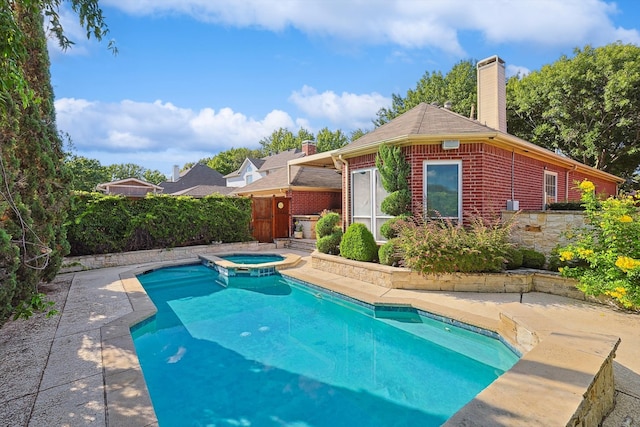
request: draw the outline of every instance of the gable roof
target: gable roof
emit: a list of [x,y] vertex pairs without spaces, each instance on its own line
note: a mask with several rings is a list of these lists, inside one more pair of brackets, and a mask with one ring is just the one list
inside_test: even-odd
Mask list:
[[117,180],[109,182],[97,184],[96,189],[103,191],[107,191],[109,187],[133,187],[148,188],[154,190],[162,190],[162,187],[146,181],[135,178],[126,178],[124,179]]
[[[278,169],[265,177],[252,183],[234,190],[231,194],[242,195],[253,193],[269,191],[294,190],[310,189],[327,190],[341,190],[342,186],[341,175],[334,169],[327,169],[312,167],[291,166],[289,174],[287,167]],[[290,178],[291,183],[287,182]]]
[[175,182],[166,181],[159,184],[163,188],[165,193],[173,193],[199,185],[226,186],[226,180],[219,172],[203,164],[198,163],[190,169]]
[[455,135],[462,135],[495,134],[496,130],[447,109],[428,104],[423,102],[399,116],[359,138],[338,151],[340,153],[346,152],[377,143],[395,140],[401,137],[406,137],[414,135],[446,136]]
[[241,176],[241,172],[247,167],[248,163],[252,164],[259,170],[260,167],[264,164],[265,160],[261,159],[251,158],[245,158],[245,159],[241,165],[237,170],[230,173],[226,175],[224,175],[224,178],[232,178]]
[[332,155],[334,158],[342,156],[346,158],[376,152],[381,144],[404,145],[419,143],[440,143],[444,140],[451,139],[476,142],[483,141],[489,144],[507,149],[514,152],[525,153],[529,157],[538,158],[568,168],[580,169],[592,175],[598,176],[609,181],[624,182],[622,178],[589,166],[512,135],[481,124],[475,120],[467,118],[447,109],[424,103],[420,104],[337,151]]
[[267,172],[271,170],[283,168],[287,166],[287,161],[295,159],[300,158],[305,156],[304,152],[297,148],[293,148],[279,153],[268,156],[263,158],[264,162],[259,169],[260,172]]

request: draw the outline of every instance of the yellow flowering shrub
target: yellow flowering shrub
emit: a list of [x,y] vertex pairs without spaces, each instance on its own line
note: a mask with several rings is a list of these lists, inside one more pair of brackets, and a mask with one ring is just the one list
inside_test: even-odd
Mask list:
[[595,190],[595,185],[591,182],[585,179],[578,186],[578,187],[583,193],[590,192],[594,192]]
[[585,208],[586,224],[590,224],[579,230],[573,230],[565,235],[570,243],[558,249],[559,257],[563,264],[559,271],[562,276],[576,278],[579,282],[578,287],[588,295],[605,295],[624,308],[640,311],[640,215],[636,206],[638,197],[628,196],[609,197],[605,200],[598,200],[595,193],[595,185],[586,179],[576,185],[582,194],[581,200]]

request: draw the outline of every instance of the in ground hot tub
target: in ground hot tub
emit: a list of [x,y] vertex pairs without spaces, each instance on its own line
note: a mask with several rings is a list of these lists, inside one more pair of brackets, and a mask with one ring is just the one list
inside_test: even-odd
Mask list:
[[295,266],[301,259],[300,255],[290,254],[262,253],[221,253],[214,255],[200,255],[203,264],[216,269],[222,276],[236,276],[241,275],[258,277],[271,275],[275,274],[278,269],[285,269]]

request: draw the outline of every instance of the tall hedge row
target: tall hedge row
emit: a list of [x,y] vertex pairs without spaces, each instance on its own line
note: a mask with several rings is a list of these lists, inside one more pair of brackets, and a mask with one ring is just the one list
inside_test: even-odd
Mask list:
[[72,196],[67,229],[67,238],[71,247],[71,255],[82,255],[197,245],[215,242],[229,243],[251,240],[250,226],[251,214],[251,199],[217,196],[210,196],[200,199],[189,197],[161,196],[149,196],[143,199],[129,199],[119,196],[108,196],[96,193],[80,193]]

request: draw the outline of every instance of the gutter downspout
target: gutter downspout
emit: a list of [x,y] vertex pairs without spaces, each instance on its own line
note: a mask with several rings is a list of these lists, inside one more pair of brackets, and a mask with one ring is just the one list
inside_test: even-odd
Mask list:
[[515,192],[514,185],[515,185],[514,181],[515,177],[514,178],[515,170],[515,152],[516,151],[512,150],[512,154],[511,175],[511,196],[512,204],[515,199]]
[[343,232],[347,227],[349,223],[348,217],[350,219],[349,208],[349,203],[350,199],[349,195],[351,190],[349,164],[347,160],[343,158],[341,153],[338,158],[344,167],[343,180],[346,179],[347,186],[347,191],[346,198],[343,193],[343,200],[344,204],[343,209],[343,220],[342,218],[343,226]]

